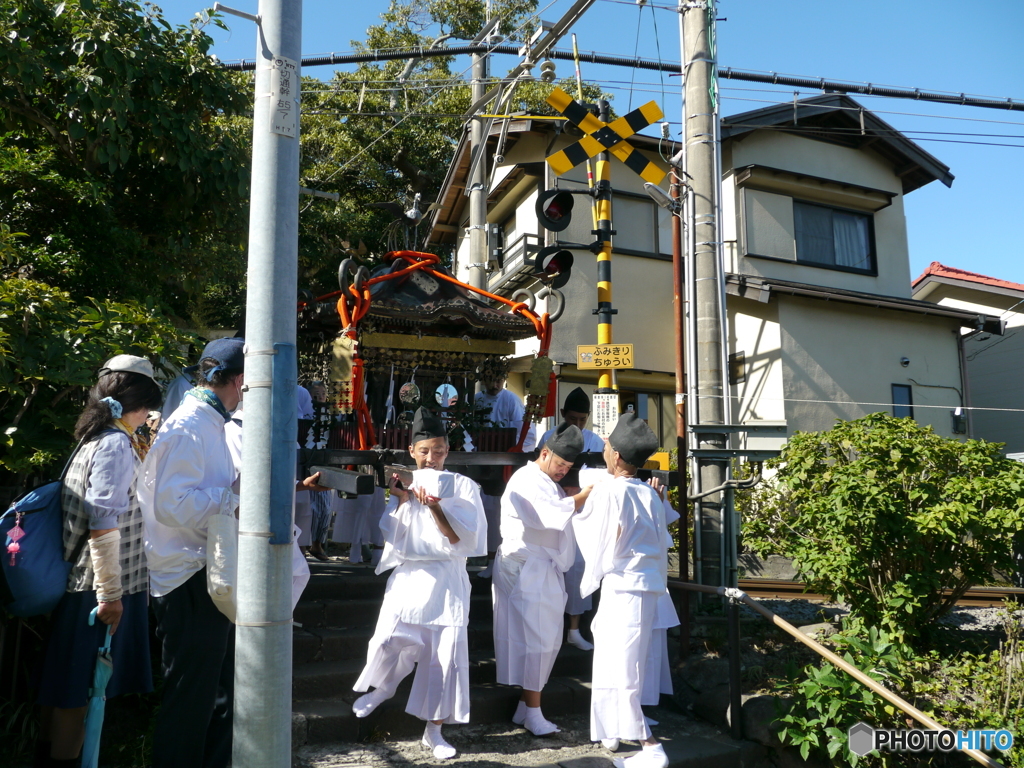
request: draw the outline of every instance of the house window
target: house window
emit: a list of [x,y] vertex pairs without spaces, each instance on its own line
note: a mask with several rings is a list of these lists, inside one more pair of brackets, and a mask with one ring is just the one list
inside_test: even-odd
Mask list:
[[899,418],[913,418],[912,389],[909,385],[892,384],[891,388],[893,408],[893,416]]
[[794,200],[793,205],[797,261],[817,265],[852,271],[873,273],[875,269],[872,226],[872,217],[862,213]]

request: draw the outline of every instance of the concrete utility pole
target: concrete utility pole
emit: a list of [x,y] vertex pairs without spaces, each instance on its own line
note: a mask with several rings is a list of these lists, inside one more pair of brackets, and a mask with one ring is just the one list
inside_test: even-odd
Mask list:
[[[467,192],[469,196],[470,232],[469,284],[476,288],[486,289],[488,252],[487,233],[487,179],[485,157],[487,142],[484,119],[475,115],[469,119],[470,141],[470,177]],[[472,60],[471,96],[474,103],[482,99],[486,86],[488,58],[487,53],[473,53]],[[473,42],[478,43],[485,41],[498,22],[490,19]]]
[[233,765],[249,768],[287,768],[291,763],[292,617],[292,534],[296,457],[296,319],[299,188],[299,115],[302,0],[260,0],[254,114],[246,325],[245,395],[239,533],[238,588],[234,698]]
[[[713,0],[689,2],[680,3],[684,86],[683,116],[684,128],[684,171],[690,179],[692,205],[688,206],[691,251],[688,271],[692,274],[695,321],[690,336],[697,368],[691,371],[690,423],[694,426],[726,425],[729,413],[724,362],[725,356],[723,282],[718,201],[721,181],[717,155],[719,138],[714,40],[715,9]],[[732,526],[728,510],[729,492],[719,492],[700,499],[695,506],[695,582],[716,586],[730,586],[729,552],[733,550],[725,535]],[[728,475],[727,460],[699,456],[702,450],[725,450],[728,435],[697,430],[694,435],[697,450],[693,483],[696,490],[722,487]]]

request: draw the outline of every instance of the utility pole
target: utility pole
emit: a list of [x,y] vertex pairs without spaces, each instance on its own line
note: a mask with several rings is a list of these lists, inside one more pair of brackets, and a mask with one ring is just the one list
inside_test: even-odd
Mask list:
[[259,0],[247,291],[243,455],[239,528],[233,736],[233,764],[250,768],[285,768],[291,765],[292,617],[292,533],[296,456],[296,318],[299,187],[299,115],[302,0]]
[[[724,305],[719,216],[720,176],[718,155],[719,135],[714,40],[715,0],[680,1],[684,88],[683,111],[684,135],[683,170],[693,190],[687,208],[690,229],[688,263],[693,299],[690,339],[696,367],[690,370],[690,422],[693,428],[726,424],[729,412],[725,374]],[[735,535],[728,509],[731,493],[723,490],[700,499],[695,505],[694,578],[699,583],[716,586],[734,586],[735,572],[730,562],[733,545],[727,538],[727,531]],[[700,455],[705,451],[724,452],[728,445],[725,428],[721,434],[694,429],[695,458],[693,484],[697,491],[723,486],[728,474],[728,464],[722,453],[717,456]]]
[[[474,114],[469,120],[470,140],[470,177],[467,192],[469,196],[470,232],[469,278],[468,283],[475,288],[486,289],[488,252],[486,215],[487,211],[486,167],[485,160],[487,141],[484,119]],[[474,104],[483,98],[486,86],[488,58],[487,53],[473,53],[472,60],[471,96]],[[474,44],[486,41],[499,19],[489,20],[474,40]]]
[[[617,311],[612,308],[612,287],[611,268],[612,246],[612,189],[610,177],[610,155],[608,151],[603,151],[598,155],[595,172],[596,182],[596,217],[597,225],[594,233],[600,248],[597,254],[597,285],[598,307],[594,312],[598,317],[597,344],[611,344],[613,340],[612,329],[612,317]],[[597,392],[610,394],[616,392],[612,370],[602,370],[599,377]],[[608,101],[598,100],[598,118],[605,123],[609,123],[610,111]]]

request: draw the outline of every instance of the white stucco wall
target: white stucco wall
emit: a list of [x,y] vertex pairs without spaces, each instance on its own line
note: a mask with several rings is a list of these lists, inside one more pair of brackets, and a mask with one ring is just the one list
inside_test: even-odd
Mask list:
[[[953,436],[950,410],[962,404],[954,389],[920,386],[927,385],[961,388],[956,338],[957,322],[922,315],[790,297],[778,297],[787,422],[791,433],[796,430],[828,430],[837,419],[854,419],[875,411],[891,412],[891,384],[911,385],[915,419],[921,424],[931,424],[939,435]],[[907,368],[900,365],[902,356],[911,359]]]
[[[726,178],[722,196],[729,202],[723,208],[727,261],[732,271],[805,283],[900,297],[910,297],[909,257],[901,183],[889,163],[869,150],[857,150],[777,132],[764,131],[745,136],[741,141],[731,141],[724,157],[730,164],[727,169],[758,165],[894,193],[892,204],[873,214],[877,276],[857,274],[795,263],[792,197],[737,186],[731,178]],[[746,253],[793,260],[794,263],[746,257]],[[727,206],[734,216],[725,216]]]
[[1024,365],[1024,310],[1020,296],[997,293],[980,284],[976,289],[965,286],[931,282],[914,293],[915,297],[947,306],[1003,317],[1007,325],[1006,336],[1000,337],[985,333],[968,336],[964,341],[971,405],[975,408],[971,415],[972,437],[1006,444],[1005,451],[1012,453],[1024,451]]

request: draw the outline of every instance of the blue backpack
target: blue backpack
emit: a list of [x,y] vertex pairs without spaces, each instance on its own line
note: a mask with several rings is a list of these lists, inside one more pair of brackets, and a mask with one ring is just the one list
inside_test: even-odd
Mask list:
[[29,617],[48,613],[54,609],[66,590],[69,573],[88,540],[86,535],[77,543],[70,561],[64,559],[63,527],[64,515],[61,500],[64,476],[81,444],[78,445],[61,474],[61,478],[24,493],[14,501],[0,519],[0,540],[4,540],[5,548],[0,553],[3,581],[0,585],[0,602],[10,614],[19,617]]

